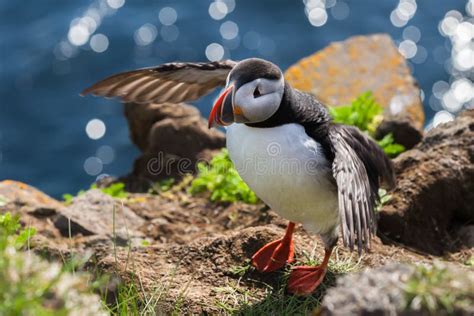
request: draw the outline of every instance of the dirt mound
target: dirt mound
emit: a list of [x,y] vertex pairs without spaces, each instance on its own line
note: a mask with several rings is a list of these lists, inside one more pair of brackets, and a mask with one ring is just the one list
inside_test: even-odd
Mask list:
[[[414,247],[422,251],[437,255],[472,247],[469,243],[469,236],[473,236],[474,207],[474,110],[467,110],[455,120],[431,130],[419,145],[413,149],[402,154],[394,161],[397,175],[397,187],[391,194],[391,200],[380,210],[379,228],[380,232],[391,239]],[[460,232],[467,236],[460,236]]]

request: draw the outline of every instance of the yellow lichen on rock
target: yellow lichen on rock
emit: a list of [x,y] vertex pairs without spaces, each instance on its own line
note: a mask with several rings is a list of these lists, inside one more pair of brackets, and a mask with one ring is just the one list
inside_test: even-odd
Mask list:
[[421,137],[421,132],[424,122],[423,106],[420,97],[420,91],[403,56],[399,52],[388,35],[380,34],[365,36],[356,36],[341,42],[334,43],[314,54],[302,59],[286,71],[285,75],[286,79],[293,87],[313,94],[324,103],[330,106],[346,105],[365,91],[372,91],[378,103],[385,107],[385,122],[403,121],[405,127],[411,129],[408,133],[416,138],[406,142],[397,138],[397,132],[393,131],[397,140],[411,148]]

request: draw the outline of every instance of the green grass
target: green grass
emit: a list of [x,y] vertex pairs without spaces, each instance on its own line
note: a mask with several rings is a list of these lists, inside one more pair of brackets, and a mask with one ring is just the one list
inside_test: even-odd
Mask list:
[[384,188],[379,188],[378,192],[379,198],[378,202],[375,209],[377,211],[379,211],[383,205],[384,205],[392,199],[392,195],[390,194],[388,194],[387,190],[383,189]]
[[405,147],[403,145],[395,143],[394,138],[392,133],[390,133],[386,135],[382,138],[383,139],[377,140],[378,145],[384,150],[385,154],[391,158],[395,158],[397,156],[401,153],[405,151]]
[[[184,294],[186,293],[188,284],[183,284],[176,300],[170,304],[169,299],[171,282],[175,280],[176,269],[170,272],[170,282],[158,282],[150,289],[145,289],[142,281],[139,275],[134,273],[133,268],[130,274],[131,281],[122,280],[118,285],[114,293],[107,293],[105,290],[102,294],[102,299],[104,303],[104,308],[112,315],[122,316],[135,315],[182,315],[182,309]],[[126,263],[133,265],[133,262]]]
[[449,269],[444,263],[436,262],[430,266],[419,265],[416,269],[414,273],[407,282],[405,288],[406,308],[417,310],[426,310],[433,314],[440,314],[443,312],[449,315],[453,315],[462,309],[466,309],[474,303],[474,278],[470,275],[461,270],[457,270]]
[[[215,288],[217,293],[224,294],[222,298],[216,301],[215,305],[218,310],[225,314],[252,316],[250,315],[308,315],[319,307],[326,292],[330,287],[334,286],[337,278],[344,274],[356,271],[360,269],[360,259],[356,262],[352,257],[340,258],[337,255],[329,261],[328,271],[323,282],[313,295],[302,297],[286,294],[286,286],[290,273],[290,266],[280,274],[277,284],[273,287],[266,284],[262,284],[266,287],[264,299],[258,299],[255,290],[251,290],[240,287],[240,281],[255,269],[248,263],[239,267],[232,267],[230,272],[234,275],[239,277],[238,281],[229,281],[229,285],[225,287]],[[320,258],[316,259],[315,251],[311,254],[303,252],[302,258],[296,261],[293,265],[318,265],[320,262]]]
[[7,213],[0,216],[0,315],[70,315],[73,311],[78,315],[105,315],[100,300],[87,285],[90,277],[86,274],[72,274],[63,269],[59,263],[50,263],[29,251],[30,240],[36,232],[33,228],[22,228],[18,217]]
[[[383,107],[377,103],[371,91],[362,94],[349,104],[344,106],[330,107],[329,111],[335,122],[342,124],[356,126],[362,131],[367,132],[371,137],[375,137],[375,132],[382,119]],[[377,140],[377,142],[389,157],[395,157],[405,150],[404,145],[396,144],[392,134],[387,134],[381,139]]]
[[167,178],[169,179],[165,179],[155,182],[148,191],[149,194],[158,194],[162,192],[166,192],[170,190],[175,184],[175,179],[173,178]]
[[[125,191],[125,184],[121,182],[117,182],[112,184],[111,185],[100,189],[103,193],[115,198],[123,199],[128,197],[128,192]],[[90,187],[92,188],[97,188],[97,186],[93,184],[94,185]]]
[[[125,191],[125,184],[121,182],[117,182],[103,188],[99,188],[103,193],[108,195],[114,198],[123,199],[128,197],[128,192]],[[71,204],[74,197],[77,196],[83,195],[86,191],[85,190],[81,190],[75,195],[68,193],[66,193],[62,195],[63,200],[66,205]],[[89,189],[98,189],[97,185],[98,184],[92,183]]]
[[467,266],[474,267],[474,255],[471,255],[465,262],[464,264]]
[[375,133],[375,130],[382,120],[383,108],[376,101],[371,91],[369,91],[360,95],[348,105],[329,107],[329,111],[335,122],[337,123],[355,126],[363,131],[367,131],[371,134]]
[[[94,277],[88,273],[76,271],[83,268],[85,261],[73,256],[63,259],[63,264],[56,262],[47,262],[36,255],[27,251],[31,239],[37,231],[30,227],[22,228],[19,221],[19,217],[7,213],[0,216],[0,315],[70,315],[72,311],[79,315],[155,315],[155,309],[167,294],[168,288],[160,285],[151,293],[146,293],[143,288],[135,284],[141,284],[141,282],[119,282],[115,293],[108,293],[106,285],[110,279],[110,275],[101,275],[101,271],[96,271],[98,276]],[[92,292],[102,291],[101,299]],[[106,300],[111,297],[112,303]]]
[[213,157],[209,164],[204,163],[202,162],[197,164],[198,172],[196,177],[191,183],[189,190],[190,194],[197,194],[205,192],[210,192],[210,201],[227,202],[231,202],[242,201],[249,204],[256,204],[259,200],[255,194],[240,177],[229,157],[227,149],[223,149],[220,153]]

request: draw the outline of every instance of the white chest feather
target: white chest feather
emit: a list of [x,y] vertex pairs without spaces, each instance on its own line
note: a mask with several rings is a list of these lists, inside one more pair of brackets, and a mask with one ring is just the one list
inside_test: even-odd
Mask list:
[[337,189],[331,180],[331,167],[324,155],[320,144],[306,134],[303,127],[297,124],[291,124],[270,128],[254,128],[241,124],[233,124],[227,130],[227,146],[230,157],[242,178],[257,195],[277,213],[291,221],[302,223],[306,229],[315,233],[325,233],[338,223],[337,200]]

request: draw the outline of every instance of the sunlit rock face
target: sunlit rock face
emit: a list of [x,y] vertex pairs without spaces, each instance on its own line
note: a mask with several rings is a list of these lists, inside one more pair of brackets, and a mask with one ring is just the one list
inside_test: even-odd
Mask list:
[[394,160],[397,179],[397,187],[391,194],[391,200],[379,211],[379,232],[384,236],[432,254],[439,255],[449,252],[454,252],[471,247],[472,243],[470,233],[474,216],[474,110],[465,110],[454,121],[440,125],[429,131],[421,143],[411,150],[403,153]]
[[392,132],[397,142],[411,148],[421,140],[424,121],[424,114],[419,89],[415,80],[411,75],[405,59],[400,53],[388,35],[378,34],[367,36],[356,36],[342,42],[337,42],[314,54],[301,60],[286,71],[285,75],[287,80],[294,88],[312,93],[324,103],[330,106],[347,105],[361,93],[371,90],[374,94],[376,99],[385,109],[384,120],[379,129],[381,134]]

